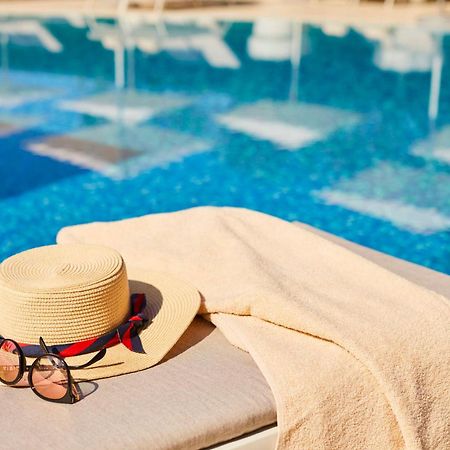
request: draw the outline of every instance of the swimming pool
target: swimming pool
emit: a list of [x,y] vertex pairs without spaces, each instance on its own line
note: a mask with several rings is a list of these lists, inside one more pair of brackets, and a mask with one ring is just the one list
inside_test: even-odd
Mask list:
[[54,242],[57,231],[65,225],[111,220],[202,205],[234,205],[263,211],[290,220],[299,220],[370,247],[450,274],[450,123],[449,42],[444,27],[397,28],[367,27],[351,28],[334,24],[319,25],[279,22],[232,23],[213,21],[174,21],[157,24],[141,19],[106,20],[11,17],[0,19],[2,43],[0,109],[0,259],[24,249]]

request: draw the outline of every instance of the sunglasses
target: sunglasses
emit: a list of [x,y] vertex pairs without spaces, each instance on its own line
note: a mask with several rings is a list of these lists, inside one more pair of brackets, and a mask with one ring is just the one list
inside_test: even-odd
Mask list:
[[0,382],[10,386],[17,385],[23,378],[25,372],[28,372],[28,384],[36,395],[45,400],[58,403],[67,403],[72,404],[81,399],[79,391],[71,375],[71,370],[84,369],[94,364],[103,358],[106,353],[106,349],[102,350],[86,363],[78,366],[69,366],[60,355],[52,354],[42,338],[40,338],[39,343],[43,353],[35,360],[31,366],[26,364],[26,358],[20,346],[14,340],[0,338]]

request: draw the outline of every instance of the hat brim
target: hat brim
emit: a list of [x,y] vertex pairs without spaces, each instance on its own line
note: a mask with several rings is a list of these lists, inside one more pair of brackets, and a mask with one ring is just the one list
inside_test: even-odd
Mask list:
[[[145,353],[139,353],[133,352],[121,344],[107,349],[105,357],[96,364],[85,369],[75,370],[71,373],[75,380],[93,380],[117,376],[150,368],[160,362],[176,343],[191,323],[199,310],[201,299],[200,294],[197,289],[185,282],[166,274],[148,272],[140,268],[127,266],[127,270],[129,281],[130,293],[142,293],[146,295],[148,313],[150,320],[148,325],[139,335]],[[89,359],[87,355],[66,358],[68,365],[81,365]]]

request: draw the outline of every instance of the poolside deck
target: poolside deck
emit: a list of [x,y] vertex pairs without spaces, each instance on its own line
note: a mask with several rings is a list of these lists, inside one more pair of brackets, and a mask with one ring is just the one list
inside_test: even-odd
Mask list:
[[[311,23],[336,22],[348,24],[375,23],[381,25],[415,23],[425,17],[446,14],[450,14],[450,4],[434,3],[402,3],[394,5],[386,5],[380,2],[360,2],[348,0],[310,1],[287,0],[282,2],[278,0],[260,0],[253,2],[249,1],[241,4],[209,6],[190,8],[167,9],[164,14],[174,18],[181,16],[185,18],[190,15],[197,17],[205,16],[222,19],[241,20],[250,20],[256,17],[273,17],[295,19]],[[62,2],[57,0],[3,0],[0,4],[0,14],[47,15],[74,15],[82,13],[100,16],[111,17],[117,14],[116,2],[112,0],[97,0],[94,8],[86,7],[85,0],[66,0]],[[148,4],[141,7],[134,7],[129,10],[130,14],[146,14],[150,19],[155,13]]]

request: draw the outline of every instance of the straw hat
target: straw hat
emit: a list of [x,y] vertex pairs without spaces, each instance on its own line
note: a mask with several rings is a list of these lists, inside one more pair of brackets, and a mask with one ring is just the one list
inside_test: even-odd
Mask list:
[[[145,328],[138,334],[144,353],[138,353],[130,350],[121,343],[108,349],[105,358],[87,369],[72,372],[75,379],[99,379],[139,371],[157,364],[175,344],[195,317],[200,305],[200,296],[197,290],[184,282],[164,274],[150,273],[144,269],[130,265],[126,268],[121,254],[110,248],[96,245],[74,244],[65,244],[40,247],[20,253],[5,260],[0,266],[0,335],[20,343],[37,344],[41,335],[49,347],[86,341],[112,332],[130,318],[130,294],[143,293],[146,297],[145,313],[149,319]],[[89,359],[88,355],[67,357],[68,365],[81,365]]]

